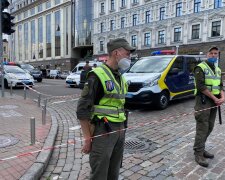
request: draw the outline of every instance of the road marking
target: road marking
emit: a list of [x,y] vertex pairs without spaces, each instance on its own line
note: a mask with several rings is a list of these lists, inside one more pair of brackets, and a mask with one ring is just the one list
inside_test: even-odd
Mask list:
[[12,117],[22,117],[23,115],[19,113],[14,110],[10,110],[6,112],[5,111],[3,112],[0,111],[0,116],[7,118]]
[[64,178],[60,176],[57,176],[53,177],[53,180],[63,179]]
[[57,101],[55,102],[51,103],[53,104],[57,104],[67,102],[65,101]]

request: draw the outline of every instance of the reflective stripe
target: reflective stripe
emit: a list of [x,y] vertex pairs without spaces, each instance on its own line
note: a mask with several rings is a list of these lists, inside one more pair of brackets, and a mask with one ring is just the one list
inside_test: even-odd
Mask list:
[[96,107],[94,107],[94,113],[98,113],[109,114],[117,114],[125,112],[124,111],[124,109],[116,109],[118,110],[114,109],[116,110],[110,109],[104,109]]
[[216,89],[220,90],[221,88],[218,86],[207,86],[207,89],[211,90]]
[[102,97],[107,98],[121,99],[124,99],[125,97],[125,95],[123,94],[106,94]]
[[206,80],[207,79],[220,80],[221,78],[220,77],[212,76],[205,76]]
[[112,81],[113,79],[113,82],[118,93],[120,92],[120,88],[118,87],[116,82],[114,81],[116,81],[114,77],[112,75],[110,71],[109,73],[109,70],[103,65],[101,66],[100,66],[105,72],[107,74]]

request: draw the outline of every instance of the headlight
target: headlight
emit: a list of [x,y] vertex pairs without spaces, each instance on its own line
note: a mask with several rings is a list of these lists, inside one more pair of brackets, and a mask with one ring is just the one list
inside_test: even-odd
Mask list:
[[162,75],[159,75],[149,80],[147,80],[143,83],[143,87],[150,87],[154,86],[158,84],[158,81],[161,76]]

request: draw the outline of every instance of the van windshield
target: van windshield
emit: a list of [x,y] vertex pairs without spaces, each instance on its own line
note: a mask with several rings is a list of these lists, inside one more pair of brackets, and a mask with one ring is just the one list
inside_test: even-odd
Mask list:
[[130,69],[127,73],[159,73],[163,72],[170,62],[174,56],[165,56],[167,57],[159,56],[154,56],[150,57],[145,57],[137,61]]

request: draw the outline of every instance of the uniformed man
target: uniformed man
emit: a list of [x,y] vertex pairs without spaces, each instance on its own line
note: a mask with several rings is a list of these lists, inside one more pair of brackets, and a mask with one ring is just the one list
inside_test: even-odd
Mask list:
[[[78,102],[77,113],[77,117],[80,121],[83,134],[85,139],[82,152],[86,153],[90,153],[90,160],[91,172],[90,179],[95,180],[116,180],[119,176],[119,171],[122,159],[125,137],[125,131],[119,131],[115,133],[104,135],[105,134],[112,131],[116,131],[124,128],[126,118],[124,110],[125,96],[127,89],[127,84],[125,80],[120,74],[119,70],[123,70],[129,67],[131,62],[130,57],[130,53],[135,50],[125,39],[119,38],[107,43],[107,46],[109,57],[108,61],[100,66],[95,68],[88,73],[87,81],[82,92],[81,97]],[[102,136],[91,139],[92,136],[101,135],[102,133]],[[93,124],[94,126],[94,132],[92,135]]]
[[[212,131],[214,126],[216,115],[217,109],[218,108],[214,106],[220,106],[224,101],[224,93],[222,87],[223,87],[221,75],[221,71],[219,67],[215,66],[218,60],[219,50],[216,46],[212,46],[208,51],[207,56],[207,61],[205,61],[196,66],[194,70],[195,80],[196,85],[195,94],[196,95],[195,102],[195,109],[197,112],[195,113],[196,125],[196,134],[195,138],[194,147],[193,146],[195,157],[195,161],[200,165],[204,167],[208,167],[208,162],[205,158],[210,158],[210,159],[214,158],[214,155],[210,153],[205,150],[205,144],[208,137]],[[209,108],[212,107],[210,110],[198,111]]]

